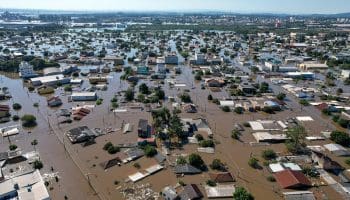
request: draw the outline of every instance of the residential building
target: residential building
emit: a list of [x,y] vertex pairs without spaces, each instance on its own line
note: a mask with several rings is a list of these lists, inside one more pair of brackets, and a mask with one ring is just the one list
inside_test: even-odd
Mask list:
[[73,92],[71,96],[71,100],[74,101],[93,101],[97,100],[97,93],[95,92]]
[[276,179],[276,180],[283,189],[293,189],[306,188],[311,186],[311,182],[309,180],[302,172],[298,171],[293,171],[288,169],[280,172],[278,172],[275,174],[274,175]]
[[22,78],[32,78],[37,76],[36,72],[34,70],[32,65],[31,65],[27,62],[21,62],[19,66],[19,76]]
[[166,55],[165,56],[165,64],[177,65],[178,63],[178,55],[177,57],[176,52],[171,52],[173,53],[170,53]]
[[148,120],[142,119],[140,119],[138,123],[138,136],[142,138],[148,138],[149,136],[150,130],[149,130],[150,128],[148,124]]

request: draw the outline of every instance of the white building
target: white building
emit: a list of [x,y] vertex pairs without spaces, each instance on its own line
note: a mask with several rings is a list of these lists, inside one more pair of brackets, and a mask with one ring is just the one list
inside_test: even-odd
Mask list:
[[342,78],[345,79],[350,78],[350,70],[342,70],[341,75]]
[[206,64],[207,61],[206,58],[205,54],[201,53],[196,53],[195,55],[195,59],[196,65],[202,65]]
[[58,83],[62,84],[66,84],[70,83],[70,79],[69,77],[65,77],[61,74],[58,75],[46,76],[34,78],[31,78],[30,80],[33,85],[34,86],[38,86],[42,85],[53,86],[58,84]]
[[32,65],[31,65],[27,62],[21,62],[19,66],[19,76],[22,78],[31,78],[37,76],[37,75],[34,70]]
[[73,92],[71,96],[72,101],[93,101],[97,100],[97,96],[96,92]]

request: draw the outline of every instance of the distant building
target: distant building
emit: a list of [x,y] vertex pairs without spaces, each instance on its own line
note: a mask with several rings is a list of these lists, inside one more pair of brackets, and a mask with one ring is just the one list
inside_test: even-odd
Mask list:
[[73,92],[71,96],[72,101],[93,101],[97,100],[97,94],[94,92]]
[[341,75],[342,78],[345,79],[350,78],[350,70],[342,70]]
[[175,52],[174,52],[167,54],[165,57],[165,64],[177,65],[178,63],[178,57]]
[[59,69],[61,68],[52,67],[47,68],[43,69],[43,72],[44,76],[49,76],[62,74],[61,70]]
[[58,83],[62,84],[66,84],[70,83],[70,79],[69,77],[65,77],[61,74],[58,75],[46,76],[34,78],[31,78],[30,80],[34,87],[35,86],[45,85],[50,86],[57,85]]
[[207,59],[205,54],[201,53],[196,53],[195,56],[195,64],[198,65],[203,65],[207,64]]
[[146,66],[138,66],[137,69],[137,74],[140,75],[149,75],[149,68]]
[[19,66],[19,76],[22,78],[32,78],[37,76],[36,72],[34,70],[32,65],[31,65],[27,62],[21,62]]
[[150,134],[148,133],[150,133],[149,130],[150,129],[148,124],[148,120],[142,119],[140,119],[138,123],[138,136],[142,138],[148,138]]

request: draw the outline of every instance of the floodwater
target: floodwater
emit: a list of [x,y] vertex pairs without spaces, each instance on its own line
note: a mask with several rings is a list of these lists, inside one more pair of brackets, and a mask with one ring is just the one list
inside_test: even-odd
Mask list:
[[[12,110],[12,114],[34,114],[37,118],[38,126],[29,130],[24,128],[19,135],[10,138],[11,142],[15,144],[25,151],[33,150],[30,142],[36,138],[39,143],[37,147],[45,167],[42,172],[50,172],[51,166],[58,171],[60,178],[59,183],[53,183],[53,188],[50,192],[53,199],[62,199],[65,194],[71,199],[123,199],[118,188],[133,184],[124,182],[129,175],[138,171],[133,165],[137,161],[143,169],[156,163],[154,159],[145,157],[127,164],[113,167],[107,170],[101,169],[100,164],[110,159],[123,156],[122,152],[110,155],[102,149],[104,144],[109,141],[114,144],[135,143],[137,136],[137,123],[139,119],[147,119],[151,122],[151,114],[137,109],[130,109],[125,113],[114,113],[110,111],[110,100],[119,92],[129,88],[129,83],[119,80],[121,73],[111,72],[109,76],[108,91],[97,91],[98,96],[104,100],[102,105],[94,107],[90,114],[80,121],[75,121],[71,124],[57,125],[56,109],[47,108],[45,96],[40,96],[36,93],[30,93],[23,85],[22,80],[12,79],[1,76],[0,84],[9,88],[13,98],[7,102],[0,102],[11,105],[16,102],[22,104],[22,109],[17,113]],[[214,134],[214,139],[216,143],[216,153],[212,155],[200,153],[205,162],[209,165],[214,158],[218,158],[227,164],[231,173],[235,176],[237,181],[235,184],[247,188],[258,199],[281,199],[281,190],[277,184],[267,181],[266,177],[271,174],[265,169],[259,170],[252,169],[247,163],[250,156],[256,156],[262,165],[263,160],[260,156],[262,149],[271,148],[280,153],[286,153],[284,144],[276,144],[269,146],[261,146],[253,147],[248,143],[253,141],[252,130],[248,128],[243,132],[241,141],[233,141],[230,136],[235,123],[241,123],[252,120],[265,119],[284,120],[291,117],[309,115],[313,117],[315,121],[304,124],[310,135],[320,135],[321,131],[333,128],[328,119],[320,119],[319,111],[309,108],[300,109],[300,107],[290,95],[288,104],[294,111],[285,111],[270,115],[259,113],[247,113],[243,115],[222,112],[218,106],[207,101],[208,93],[219,99],[229,97],[223,88],[220,92],[212,92],[207,89],[202,91],[200,82],[194,81],[191,68],[181,65],[182,74],[175,77],[178,83],[183,83],[187,86],[181,89],[171,88],[166,82],[163,86],[167,96],[176,96],[185,89],[189,89],[193,101],[198,107],[198,113],[194,114],[181,113],[180,117],[193,118],[206,118]],[[197,145],[189,144],[184,146],[183,150],[173,150],[168,158],[170,163],[166,163],[166,169],[142,180],[140,183],[151,183],[154,191],[158,192],[168,185],[175,185],[180,179],[187,183],[195,183],[203,186],[209,177],[206,173],[193,176],[176,177],[169,165],[174,162],[178,154],[189,154],[196,151]],[[130,123],[135,127],[131,133],[122,134],[120,130],[97,138],[96,144],[86,147],[77,144],[73,146],[63,134],[69,129],[81,126],[87,126],[91,128],[104,128],[120,129],[123,123]],[[62,87],[56,90],[55,95],[60,96],[63,101],[61,108],[69,109],[75,106],[85,104],[94,104],[94,102],[68,102],[69,93],[65,93]],[[325,186],[326,195],[330,199],[340,199],[339,195],[329,188]],[[1,141],[0,151],[6,151],[10,142],[4,137]],[[139,82],[154,86],[160,83],[143,79]],[[83,85],[77,91],[90,86],[85,77],[80,77],[85,80]],[[19,122],[11,122],[6,124],[1,124],[1,127],[17,124]],[[165,101],[164,106],[171,107],[171,102]],[[33,103],[39,103],[39,108],[34,108]],[[313,142],[314,146],[323,142]],[[204,188],[200,187],[204,195]],[[115,185],[116,180],[119,184]]]

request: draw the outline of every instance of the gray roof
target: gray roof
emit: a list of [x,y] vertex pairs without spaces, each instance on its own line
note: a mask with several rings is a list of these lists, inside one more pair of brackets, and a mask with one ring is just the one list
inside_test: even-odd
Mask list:
[[181,165],[176,165],[174,168],[174,172],[177,174],[198,174],[202,172],[202,171],[193,166],[189,164],[185,164]]
[[199,199],[203,197],[203,194],[202,194],[197,186],[198,185],[193,184],[189,184],[185,186],[184,185],[184,189],[180,194],[180,196],[181,200],[190,200]]

